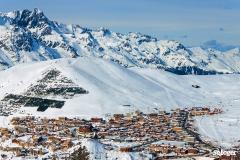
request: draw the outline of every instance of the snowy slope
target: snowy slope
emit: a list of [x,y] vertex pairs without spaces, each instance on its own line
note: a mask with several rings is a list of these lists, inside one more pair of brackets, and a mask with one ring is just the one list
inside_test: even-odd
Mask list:
[[[151,158],[140,156],[141,153],[137,152],[130,152],[126,153],[112,150],[110,151],[105,149],[103,144],[97,140],[91,139],[83,139],[81,142],[82,145],[86,147],[90,154],[90,159],[95,160],[93,159],[110,160],[114,160],[118,159],[123,160],[140,160],[149,159]],[[111,142],[113,146],[116,143],[112,142]],[[118,147],[120,146],[115,146]],[[150,155],[149,157],[151,157]]]
[[233,49],[225,52],[221,52],[217,50],[211,49],[207,49],[205,50],[199,47],[194,47],[196,48],[190,48],[193,54],[192,53],[191,59],[199,66],[201,66],[207,69],[208,70],[218,70],[219,72],[228,73],[235,72],[235,73],[239,72],[240,68],[240,49],[238,48]]
[[[89,94],[80,95],[71,99],[67,99],[65,104],[62,109],[56,109],[50,108],[43,112],[37,112],[35,108],[23,108],[28,112],[36,114],[51,115],[75,115],[88,116],[99,115],[103,116],[107,113],[126,112],[133,111],[137,109],[148,112],[154,111],[154,108],[169,109],[176,107],[181,107],[203,105],[217,105],[228,102],[234,99],[240,99],[240,92],[239,88],[240,84],[240,75],[222,75],[200,76],[194,76],[188,75],[182,76],[159,70],[153,69],[148,69],[132,68],[128,69],[120,66],[110,61],[103,60],[96,58],[88,58],[87,57],[72,59],[64,59],[31,64],[25,64],[16,66],[4,71],[0,72],[0,98],[4,97],[6,93],[21,94],[26,91],[31,84],[35,84],[37,80],[41,79],[43,73],[53,68],[57,69],[65,76],[73,80],[78,85],[89,91]],[[192,85],[198,85],[202,88],[193,88]]]
[[101,28],[94,30],[81,27],[78,25],[67,25],[58,23],[47,18],[42,11],[35,9],[32,11],[26,10],[10,12],[11,13],[0,13],[0,70],[14,66],[16,64],[37,61],[45,61],[50,59],[67,58],[82,56],[91,56],[105,59],[109,59],[126,67],[138,66],[144,68],[157,68],[166,70],[178,74],[205,74],[228,73],[238,73],[240,70],[240,64],[236,62],[240,58],[239,53],[239,49],[236,54],[232,54],[216,53],[217,57],[208,51],[200,48],[196,49],[189,49],[185,47],[179,42],[167,40],[158,40],[150,36],[137,33],[122,34],[113,32],[107,29]]
[[208,117],[200,117],[196,118],[196,125],[198,128],[200,134],[202,135],[203,139],[205,139],[209,141],[212,141],[214,144],[219,145],[223,147],[228,149],[233,147],[238,148],[240,147],[240,140],[239,142],[240,136],[240,115],[239,117],[240,111],[239,107],[240,99],[236,97],[234,98],[229,98],[229,100],[222,103],[224,104],[221,104],[225,106],[225,110],[224,114]]

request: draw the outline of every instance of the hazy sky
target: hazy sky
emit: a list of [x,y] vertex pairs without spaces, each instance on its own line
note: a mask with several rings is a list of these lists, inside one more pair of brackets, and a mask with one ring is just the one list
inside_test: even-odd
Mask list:
[[240,0],[0,0],[0,12],[6,12],[21,9],[28,9],[39,8],[52,20],[56,20],[65,23],[70,23],[79,24],[85,27],[104,27],[109,28],[114,31],[123,33],[130,32],[140,32],[154,36],[161,39],[173,39],[181,41],[186,45],[198,45],[206,41],[215,39],[226,44],[240,45]]

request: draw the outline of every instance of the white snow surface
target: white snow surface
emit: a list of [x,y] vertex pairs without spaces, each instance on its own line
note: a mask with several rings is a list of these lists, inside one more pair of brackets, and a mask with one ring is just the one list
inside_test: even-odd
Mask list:
[[[7,70],[0,72],[0,98],[3,98],[6,93],[22,94],[31,84],[42,78],[42,73],[54,68],[62,72],[62,74],[68,77],[80,86],[89,91],[89,94],[78,96],[68,100],[62,109],[54,109],[50,108],[43,112],[36,112],[36,108],[24,108],[35,114],[54,115],[102,116],[108,113],[119,113],[133,111],[138,109],[147,112],[153,112],[154,108],[169,109],[178,107],[199,106],[203,106],[207,105],[214,106],[225,104],[232,100],[240,99],[240,75],[218,75],[200,76],[186,75],[182,76],[163,71],[153,69],[131,68],[130,69],[119,66],[113,62],[96,58],[84,57],[75,59],[65,59],[42,62],[31,64],[21,64]],[[192,85],[198,85],[202,88],[193,88]],[[123,105],[131,105],[129,108]]]
[[240,100],[238,99],[232,99],[222,105],[226,106],[226,112],[223,114],[218,115],[209,117],[208,116],[195,118],[196,122],[195,122],[198,128],[199,133],[202,135],[203,139],[213,142],[215,145],[219,146],[219,145],[225,149],[228,149],[233,147],[238,148],[240,147],[240,115],[239,117],[240,111],[239,104]]
[[118,150],[110,150],[112,151],[107,150],[104,148],[104,144],[98,141],[99,140],[87,139],[83,139],[81,142],[82,145],[86,147],[86,148],[90,154],[90,159],[93,160],[97,159],[106,160],[117,160],[115,159],[124,160],[148,160],[150,159],[146,153],[146,155],[136,152],[131,152],[127,153],[121,152]]

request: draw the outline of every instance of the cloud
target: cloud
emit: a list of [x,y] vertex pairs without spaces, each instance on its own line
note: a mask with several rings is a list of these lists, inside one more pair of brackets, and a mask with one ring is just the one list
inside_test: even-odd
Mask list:
[[201,46],[202,48],[207,49],[211,48],[214,49],[221,51],[225,51],[230,50],[235,48],[240,47],[240,46],[238,46],[230,45],[219,42],[216,40],[211,40],[204,42]]

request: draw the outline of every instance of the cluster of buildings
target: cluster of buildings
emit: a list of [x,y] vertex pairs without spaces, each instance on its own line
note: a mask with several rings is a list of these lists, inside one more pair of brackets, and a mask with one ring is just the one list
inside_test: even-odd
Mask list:
[[[97,134],[100,138],[107,139],[120,142],[137,142],[141,145],[136,145],[124,147],[120,147],[120,151],[125,152],[140,152],[145,151],[154,155],[162,157],[182,157],[192,155],[190,156],[196,155],[194,156],[203,155],[209,153],[208,148],[203,147],[204,145],[196,133],[192,131],[196,128],[194,128],[192,116],[197,116],[218,114],[222,113],[222,110],[216,108],[212,109],[205,107],[193,107],[195,108],[175,109],[170,112],[161,111],[158,113],[151,113],[147,114],[137,111],[131,114],[115,114],[105,123],[101,123],[95,124],[95,128],[98,130]],[[180,146],[174,142],[182,142]]]
[[15,156],[26,157],[31,157],[48,155],[51,157],[56,152],[66,153],[66,157],[69,154],[68,150],[75,146],[80,144],[79,139],[84,136],[87,131],[89,136],[93,136],[92,127],[90,123],[86,121],[79,119],[69,119],[65,117],[61,117],[54,119],[50,119],[31,116],[27,116],[25,117],[16,117],[12,118],[10,122],[12,127],[13,128],[0,128],[0,150],[4,152],[12,152]]
[[[83,138],[94,138],[100,141],[104,140],[105,141],[123,143],[127,145],[117,147],[119,152],[143,152],[154,155],[156,157],[178,157],[197,156],[209,154],[209,150],[213,148],[207,148],[194,131],[194,128],[192,124],[192,117],[195,116],[218,114],[222,112],[220,109],[200,108],[187,108],[185,109],[177,109],[170,111],[172,112],[161,111],[157,113],[148,113],[148,114],[137,111],[133,113],[121,114],[115,114],[108,119],[94,117],[88,120],[77,118],[57,117],[59,118],[46,118],[30,116],[18,117],[12,118],[10,122],[11,128],[0,128],[0,150],[6,152],[10,152],[17,156],[24,157],[28,156],[32,157],[48,155],[48,157],[54,156],[57,153],[69,155],[73,147],[80,144],[80,140]],[[108,147],[109,150],[113,150],[113,147]]]
[[193,107],[189,109],[187,109],[191,116],[197,116],[210,115],[221,114],[223,112],[222,109],[216,108],[210,109],[212,108],[206,107]]

